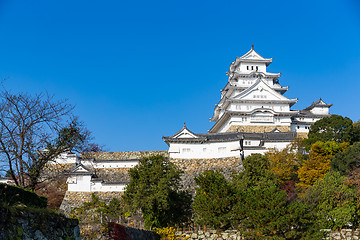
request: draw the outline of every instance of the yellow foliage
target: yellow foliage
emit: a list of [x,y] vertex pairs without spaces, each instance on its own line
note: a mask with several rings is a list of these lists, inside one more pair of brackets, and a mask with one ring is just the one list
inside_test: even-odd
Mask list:
[[154,228],[155,232],[161,236],[161,240],[174,240],[187,239],[190,237],[176,236],[176,232],[175,228],[171,227],[166,227],[164,228]]
[[310,150],[309,159],[304,161],[298,171],[298,177],[300,182],[297,185],[298,190],[301,192],[305,192],[308,187],[312,186],[318,179],[322,179],[330,169],[331,156],[332,158],[336,153],[345,151],[349,144],[344,142],[345,143],[338,143],[334,141],[330,141],[328,142],[317,142],[312,145]]
[[284,149],[280,151],[276,149],[272,149],[267,152],[266,155],[269,161],[270,165],[270,171],[274,173],[283,181],[288,181],[294,179],[296,175],[297,170],[304,155],[301,152],[302,148],[301,144],[301,140],[296,139],[293,143]]
[[298,165],[298,164],[295,159],[295,154],[291,152],[288,151],[288,149],[283,149],[285,150],[280,151],[276,149],[272,149],[266,154],[269,160],[270,166],[270,171],[274,173],[279,176],[279,177],[282,181],[286,181],[291,180],[296,173],[296,169]]

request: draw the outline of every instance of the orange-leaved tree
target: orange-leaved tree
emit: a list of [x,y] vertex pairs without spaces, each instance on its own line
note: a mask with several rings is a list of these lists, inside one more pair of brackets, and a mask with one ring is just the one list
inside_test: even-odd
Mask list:
[[294,180],[297,178],[297,171],[299,167],[301,162],[303,162],[305,158],[305,153],[304,155],[305,148],[302,144],[302,139],[294,139],[296,140],[282,150],[275,149],[270,149],[266,154],[270,164],[269,170],[274,173],[278,176],[280,180],[284,182]]
[[339,143],[334,141],[322,142],[318,141],[312,145],[309,155],[309,159],[305,160],[300,167],[298,171],[298,177],[300,182],[297,185],[298,190],[301,192],[305,192],[307,188],[313,185],[318,179],[322,179],[325,175],[330,170],[330,166],[331,158],[337,153],[345,151],[350,144],[346,142]]

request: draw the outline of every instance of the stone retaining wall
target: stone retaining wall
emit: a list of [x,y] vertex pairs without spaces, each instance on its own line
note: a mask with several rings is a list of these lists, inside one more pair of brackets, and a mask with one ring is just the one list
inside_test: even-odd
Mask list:
[[323,230],[330,232],[329,237],[326,239],[333,240],[358,240],[360,236],[360,229],[354,229],[356,230],[348,229],[343,229],[339,231],[332,231],[328,229],[329,230]]
[[183,185],[183,189],[190,190],[192,194],[194,194],[196,185],[194,178],[198,176],[206,170],[217,170],[221,171],[227,179],[230,179],[232,173],[236,173],[237,172],[242,171],[243,167],[241,159],[236,157],[229,157],[231,158],[209,159],[170,159],[170,161],[174,163],[178,168],[185,173],[181,176],[181,184]]
[[[170,159],[178,168],[184,172],[181,177],[181,184],[183,189],[188,190],[194,195],[196,186],[194,178],[200,175],[204,170],[221,170],[227,179],[230,179],[232,173],[240,172],[243,168],[241,158],[231,157],[230,158],[212,159]],[[83,203],[91,200],[91,192],[66,192],[65,196],[60,208],[63,213],[68,216],[72,208],[81,206]],[[129,168],[124,169],[120,168],[113,168],[109,169],[96,169],[96,173],[107,182],[128,182],[130,179],[128,172]],[[120,192],[94,192],[101,199],[105,201],[120,197],[122,193]]]
[[91,170],[95,171],[97,176],[102,179],[105,181],[103,182],[126,182],[126,183],[130,181],[129,170],[131,168],[105,168],[97,169],[91,168]]
[[147,157],[157,155],[161,155],[166,157],[170,156],[169,155],[167,151],[128,151],[126,152],[99,152],[83,153],[82,152],[81,157],[89,158],[93,158],[96,160],[123,160],[140,159],[144,157]]
[[297,132],[297,137],[303,139],[308,137],[308,133],[306,132]]
[[0,206],[0,240],[27,239],[33,239],[50,240],[54,239],[63,240],[67,239],[80,240],[80,232],[77,219],[66,218],[63,216],[48,211],[44,209],[34,209],[30,210],[25,208],[23,209],[18,208],[10,209]]
[[[90,202],[92,193],[90,192],[66,192],[65,196],[59,210],[62,213],[66,216],[69,216],[69,214],[73,208],[77,207],[81,207],[85,202]],[[94,192],[95,195],[99,197],[99,199],[106,202],[110,202],[112,200],[111,199],[115,198],[119,199],[123,193],[119,192]]]
[[243,239],[240,233],[236,230],[228,230],[224,232],[218,232],[214,230],[202,231],[198,230],[200,231],[186,231],[184,232],[180,231],[176,232],[176,236],[181,237],[183,237],[179,239],[207,239],[226,240],[239,240]]
[[[230,240],[230,239],[237,240],[242,240],[246,238],[242,238],[240,233],[236,230],[228,230],[224,232],[218,232],[214,230],[203,231],[199,230],[200,231],[177,231],[175,235],[180,237],[180,236],[184,237],[188,239],[196,240],[205,239]],[[351,229],[343,229],[339,231],[332,231],[328,229],[324,230],[322,230],[328,232],[329,236],[325,239],[330,240],[359,240],[360,238],[360,229],[353,230]]]

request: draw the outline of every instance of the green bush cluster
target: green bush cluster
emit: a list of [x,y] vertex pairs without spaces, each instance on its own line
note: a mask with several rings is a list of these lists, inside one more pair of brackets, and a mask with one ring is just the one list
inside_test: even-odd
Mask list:
[[0,202],[8,206],[20,205],[24,205],[28,207],[37,208],[46,208],[47,206],[47,198],[45,197],[39,196],[35,193],[18,187],[0,183]]

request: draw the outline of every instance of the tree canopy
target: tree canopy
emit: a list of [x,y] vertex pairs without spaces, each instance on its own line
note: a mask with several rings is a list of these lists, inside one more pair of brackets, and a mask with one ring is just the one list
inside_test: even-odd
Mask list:
[[294,180],[297,178],[297,171],[301,163],[306,157],[304,153],[304,147],[300,139],[296,139],[296,140],[282,150],[279,150],[275,148],[270,150],[265,154],[269,161],[269,167],[270,171],[277,175],[280,180],[284,182]]
[[194,200],[193,207],[197,223],[208,225],[216,229],[221,229],[223,230],[229,228],[233,219],[233,208],[236,202],[235,195],[235,190],[231,183],[226,180],[224,176],[221,172],[209,171],[204,171],[202,174],[195,178],[195,181],[198,186],[196,189],[196,196]]
[[338,153],[332,158],[331,165],[332,169],[338,171],[343,174],[347,174],[347,173],[352,171],[353,170],[360,168],[360,142],[356,142],[351,146],[343,152]]
[[309,150],[311,145],[318,141],[327,142],[327,141],[344,142],[349,142],[351,145],[355,142],[360,141],[360,128],[359,124],[354,124],[350,118],[337,115],[331,115],[330,117],[326,117],[319,120],[314,123],[310,128],[308,135],[308,139],[305,139],[304,142]]
[[309,159],[304,160],[298,171],[298,177],[300,182],[297,185],[300,191],[305,192],[307,188],[311,186],[319,179],[321,179],[329,172],[331,159],[335,154],[345,151],[349,144],[345,142],[339,143],[334,141],[322,142],[318,141],[312,145],[309,155]]
[[180,189],[180,174],[182,173],[176,166],[163,156],[157,155],[158,156],[146,157],[139,160],[139,164],[130,170],[130,181],[123,196],[126,203],[134,213],[140,209],[142,214],[147,228],[156,227],[163,227],[187,221],[191,214],[191,195],[188,193]]
[[319,179],[306,193],[303,200],[306,204],[312,206],[312,210],[316,216],[316,220],[324,228],[339,229],[343,227],[349,227],[349,224],[357,223],[358,213],[357,198],[355,189],[346,184],[346,178],[336,171],[331,171],[325,175],[323,179]]

